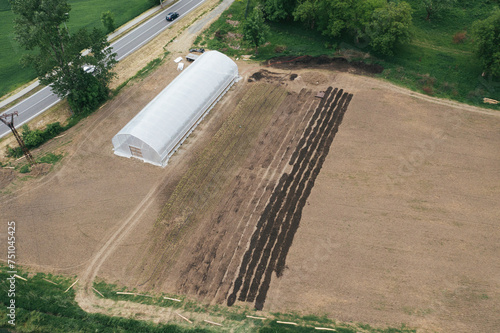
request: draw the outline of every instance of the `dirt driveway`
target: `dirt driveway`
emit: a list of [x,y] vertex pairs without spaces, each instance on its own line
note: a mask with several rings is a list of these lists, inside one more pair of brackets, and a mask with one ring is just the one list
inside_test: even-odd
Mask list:
[[[365,76],[355,75],[323,66],[312,68],[275,68],[237,61],[242,79],[227,94],[164,169],[113,155],[111,138],[166,85],[178,74],[171,60],[179,55],[176,48],[164,64],[146,79],[134,83],[96,113],[42,149],[67,154],[49,175],[12,183],[10,170],[2,185],[0,220],[16,220],[19,263],[39,270],[100,277],[135,288],[186,294],[203,302],[227,304],[258,223],[282,175],[290,171],[293,152],[307,132],[308,122],[321,100],[314,95],[332,86],[353,95],[340,123],[331,123],[338,129],[301,211],[301,216],[279,278],[273,273],[263,311],[294,311],[304,314],[324,314],[336,320],[362,322],[375,326],[409,324],[424,332],[493,332],[500,326],[497,313],[500,306],[500,275],[498,209],[500,198],[500,114],[426,97]],[[245,149],[227,145],[225,150],[232,163],[209,150],[226,131]],[[202,185],[189,187],[183,181],[203,157],[211,158],[205,169],[215,170],[212,174],[193,173]],[[239,107],[253,108],[264,105],[259,118]],[[196,194],[176,201],[175,193]],[[167,202],[174,202],[177,210],[164,210]],[[257,91],[261,97],[258,101],[248,97]],[[244,296],[235,301],[252,306]],[[185,229],[174,228],[190,221]]]

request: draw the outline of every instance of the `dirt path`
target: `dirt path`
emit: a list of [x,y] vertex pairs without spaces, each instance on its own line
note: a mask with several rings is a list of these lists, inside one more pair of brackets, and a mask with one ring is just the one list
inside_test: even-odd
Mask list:
[[79,291],[90,293],[93,283],[93,282],[99,271],[103,263],[117,247],[123,239],[136,225],[141,219],[145,211],[147,211],[154,201],[153,199],[158,195],[166,179],[169,175],[168,174],[159,179],[158,185],[154,186],[144,198],[136,207],[126,220],[119,224],[119,227],[97,253],[93,257],[81,275],[81,280],[84,288]]

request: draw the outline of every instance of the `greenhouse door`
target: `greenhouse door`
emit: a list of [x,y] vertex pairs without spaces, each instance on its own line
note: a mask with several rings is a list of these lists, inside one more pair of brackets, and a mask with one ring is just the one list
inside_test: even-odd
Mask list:
[[140,148],[135,147],[131,146],[129,146],[131,154],[132,154],[132,156],[136,157],[143,158],[142,152]]

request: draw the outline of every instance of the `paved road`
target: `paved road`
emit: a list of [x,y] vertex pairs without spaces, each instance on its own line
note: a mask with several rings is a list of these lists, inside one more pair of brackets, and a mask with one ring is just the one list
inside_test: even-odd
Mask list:
[[[157,35],[203,2],[205,0],[180,0],[179,2],[161,12],[140,26],[130,32],[115,42],[110,45],[117,54],[117,60],[121,60],[145,44]],[[43,89],[4,112],[9,112],[18,111],[19,115],[15,120],[16,128],[42,113],[60,101],[60,99],[51,91],[50,87],[44,87]],[[176,10],[181,16],[172,22],[165,21],[166,13]],[[0,138],[11,132],[8,127],[0,123]]]

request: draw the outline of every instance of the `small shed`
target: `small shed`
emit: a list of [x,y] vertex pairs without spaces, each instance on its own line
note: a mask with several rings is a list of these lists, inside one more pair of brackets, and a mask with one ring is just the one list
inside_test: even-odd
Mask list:
[[115,155],[126,157],[134,157],[149,163],[163,167],[167,165],[169,159],[182,143],[223,95],[228,90],[238,77],[238,69],[236,63],[225,55],[217,51],[210,51],[202,54],[197,60],[181,73],[124,127],[113,137],[112,141]]

